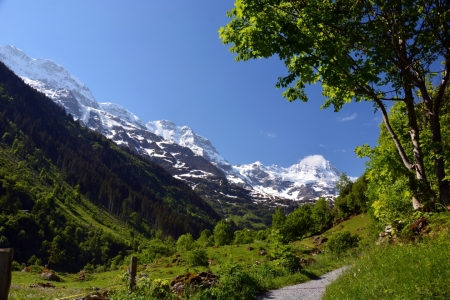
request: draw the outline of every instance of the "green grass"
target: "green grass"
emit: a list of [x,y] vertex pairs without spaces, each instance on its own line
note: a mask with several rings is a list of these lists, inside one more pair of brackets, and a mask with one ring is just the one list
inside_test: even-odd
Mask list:
[[399,242],[393,245],[376,246],[367,251],[354,261],[351,268],[342,276],[328,287],[324,299],[446,299],[450,299],[450,243],[449,222],[450,218],[448,214],[434,217],[430,227],[441,231],[432,231],[428,236],[420,238],[414,242]]
[[[372,232],[373,222],[368,214],[360,214],[335,226],[321,234],[319,236],[324,236],[328,237],[334,233],[346,230],[353,234],[358,235],[360,239],[359,244],[364,247],[373,244],[375,240]],[[319,248],[325,250],[326,246],[325,244],[318,246],[313,243],[314,240],[318,235],[317,235],[295,242],[299,244],[310,249],[315,248]]]
[[[184,263],[185,253],[157,259],[151,262],[140,261],[137,274],[146,274],[150,280],[157,279],[164,279],[170,281],[178,275],[189,273],[196,273],[209,270],[216,274],[225,274],[230,267],[238,266],[255,278],[261,285],[263,290],[279,288],[284,286],[307,281],[329,271],[342,266],[344,262],[332,258],[327,255],[315,255],[316,263],[306,267],[300,272],[292,274],[287,272],[275,262],[269,261],[267,257],[259,254],[259,248],[270,249],[270,244],[263,242],[256,242],[251,244],[210,247],[206,249],[208,256],[212,263],[209,267],[187,267]],[[30,298],[41,299],[52,299],[80,295],[85,295],[92,292],[93,288],[110,289],[115,289],[123,287],[122,276],[125,272],[127,266],[122,266],[119,270],[93,274],[91,279],[87,281],[76,281],[74,274],[57,273],[65,282],[52,282],[57,287],[43,289],[29,288],[30,283],[47,282],[40,278],[39,274],[33,274],[22,272],[13,272],[12,287],[10,293],[10,299],[26,299]],[[309,249],[294,244],[292,248],[304,258],[308,257]]]
[[[226,274],[233,268],[237,266],[256,280],[261,291],[278,288],[307,281],[342,266],[354,263],[354,257],[350,255],[338,259],[327,253],[313,256],[316,262],[303,268],[300,272],[292,273],[288,272],[276,261],[270,261],[267,256],[261,255],[259,250],[263,248],[270,251],[273,246],[265,241],[259,241],[249,244],[231,245],[216,247],[209,247],[205,250],[212,264],[208,267],[187,267],[184,262],[186,253],[160,258],[153,261],[139,261],[138,275],[145,273],[150,280],[157,279],[164,279],[170,281],[178,275],[189,273],[196,273],[209,270],[216,274]],[[14,272],[10,299],[24,299],[28,298],[51,299],[83,294],[88,294],[95,287],[103,289],[113,288],[117,290],[124,287],[122,276],[125,272],[127,266],[121,266],[119,270],[93,274],[91,280],[85,281],[74,281],[74,275],[66,274],[59,274],[65,281],[61,283],[55,283],[56,289],[33,289],[28,287],[31,283],[44,282],[38,275],[20,272]],[[352,218],[323,234],[328,236],[333,232],[346,229],[363,237],[368,238],[369,216],[363,215]],[[290,244],[294,253],[305,259],[309,257],[310,251],[314,246],[310,237]],[[86,212],[79,212],[83,217],[87,218]]]

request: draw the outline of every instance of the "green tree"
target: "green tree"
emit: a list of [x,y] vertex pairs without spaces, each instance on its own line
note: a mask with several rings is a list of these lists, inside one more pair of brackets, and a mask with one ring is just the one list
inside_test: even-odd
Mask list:
[[176,243],[177,251],[182,252],[192,250],[194,242],[194,240],[191,234],[190,233],[186,233],[188,234],[181,235],[178,239]]
[[345,230],[338,232],[332,234],[329,238],[327,244],[327,248],[334,254],[339,255],[343,253],[352,248],[354,248],[358,246],[359,239],[357,235],[352,235],[349,231]]
[[311,217],[312,213],[312,205],[301,205],[291,213],[287,216],[285,224],[281,231],[283,237],[285,242],[292,241],[296,239],[301,238],[314,231],[314,225]]
[[[385,224],[389,224],[396,220],[402,219],[413,210],[410,204],[412,193],[410,188],[412,179],[410,172],[405,172],[401,163],[398,159],[398,154],[395,147],[390,141],[389,134],[385,128],[381,126],[380,133],[377,145],[372,148],[366,146],[358,148],[357,155],[368,157],[367,168],[365,176],[368,180],[360,185],[366,185],[365,200],[365,207],[369,208],[378,220]],[[406,106],[402,103],[397,103],[391,109],[389,116],[394,130],[398,132],[407,126]],[[441,118],[442,126],[442,134],[445,140],[443,155],[444,160],[450,161],[450,108],[448,104],[444,108]],[[432,172],[435,166],[433,156],[427,156],[424,160],[425,169],[430,173],[429,180],[434,190],[438,188],[438,181]],[[424,147],[427,151],[431,151],[431,142],[432,138],[430,134],[422,134],[422,140]],[[401,135],[401,141],[408,150],[412,148],[411,142],[406,135]],[[419,126],[424,127],[428,125],[425,118],[420,118]],[[447,166],[446,173],[450,172],[449,166]],[[357,181],[354,188],[358,189]],[[416,108],[420,111],[420,105]]]
[[347,176],[345,172],[342,172],[340,176],[339,180],[335,187],[339,192],[340,197],[341,196],[345,196],[350,193],[353,183],[349,177]]
[[282,229],[284,225],[286,220],[286,216],[282,207],[277,207],[275,211],[274,215],[272,215],[272,229],[277,230],[278,230]]
[[231,243],[233,239],[233,234],[229,225],[225,220],[220,220],[217,224],[214,229],[214,238],[215,244],[219,246],[232,244]]
[[208,258],[206,251],[203,249],[194,249],[196,250],[189,251],[186,255],[186,261],[189,267],[190,266],[202,266],[206,267],[209,265]]
[[317,232],[321,232],[330,227],[332,219],[331,211],[329,206],[325,198],[319,198],[315,204],[312,208],[312,213],[311,217],[315,226],[315,231]]
[[195,243],[196,245],[197,246],[203,248],[214,245],[214,238],[210,230],[206,229],[201,232],[200,236]]
[[254,241],[255,232],[253,230],[247,229],[242,229],[244,230],[239,230],[235,231],[234,236],[234,244],[246,244],[253,243]]
[[[360,1],[346,0],[315,0],[305,1],[283,0],[236,0],[235,7],[226,14],[231,20],[226,26],[219,29],[219,34],[224,44],[231,44],[230,51],[237,54],[236,60],[241,61],[278,55],[288,69],[288,76],[280,77],[275,87],[287,88],[282,94],[290,101],[308,99],[304,89],[307,84],[321,83],[326,98],[322,108],[333,106],[335,111],[339,111],[345,103],[367,101],[373,102],[374,108],[381,111],[383,122],[395,146],[404,169],[416,177],[411,187],[413,203],[418,198],[434,198],[434,192],[428,180],[430,173],[425,171],[424,156],[432,156],[434,163],[433,172],[436,176],[440,203],[449,205],[449,184],[446,177],[441,126],[441,110],[444,104],[444,96],[450,77],[450,3],[446,1],[418,0],[403,1],[393,0],[364,0]],[[391,102],[405,103],[408,127],[402,132],[393,131],[386,107]],[[429,126],[420,129],[415,103],[421,102]],[[424,132],[431,136],[430,152],[424,153],[421,136]],[[412,146],[408,154],[398,135],[408,135]]]
[[[367,187],[367,183],[366,174],[362,174],[355,182],[351,182],[348,178],[346,180],[341,174],[341,178],[339,182],[336,187],[339,189],[339,196],[335,199],[334,212],[336,218],[341,220],[345,220],[352,214],[359,213],[363,211],[367,211],[367,202],[368,200],[366,195]],[[390,166],[385,166],[388,168]],[[401,168],[403,171],[405,170]]]

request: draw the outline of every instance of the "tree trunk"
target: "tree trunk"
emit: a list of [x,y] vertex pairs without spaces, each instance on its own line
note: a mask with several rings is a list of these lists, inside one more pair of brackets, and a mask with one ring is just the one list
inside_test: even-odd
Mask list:
[[[409,132],[411,139],[413,147],[414,163],[416,173],[416,177],[418,181],[419,185],[418,186],[419,190],[413,190],[413,196],[419,196],[417,192],[430,198],[434,198],[433,192],[428,182],[424,164],[423,157],[422,149],[420,143],[420,136],[419,129],[417,121],[417,117],[415,109],[414,98],[411,88],[407,82],[406,82],[404,87],[405,95],[404,103],[406,104],[408,120],[408,123],[410,128]],[[420,198],[418,199],[415,200],[420,202]]]
[[439,113],[435,108],[435,112],[432,116],[431,121],[432,139],[434,147],[434,155],[435,171],[439,189],[440,203],[445,206],[449,205],[450,192],[450,188],[448,180],[445,180],[446,175],[445,172],[445,163],[443,157],[442,158],[443,153],[442,140],[440,124]]

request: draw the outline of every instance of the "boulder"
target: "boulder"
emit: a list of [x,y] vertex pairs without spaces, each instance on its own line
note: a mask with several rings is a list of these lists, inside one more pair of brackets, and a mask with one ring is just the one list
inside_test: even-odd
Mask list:
[[44,272],[42,273],[41,274],[41,278],[42,278],[49,281],[62,282],[63,280],[55,274],[52,272]]
[[328,241],[328,238],[323,236],[319,236],[315,238],[314,239],[313,243],[317,245],[319,245],[323,244]]

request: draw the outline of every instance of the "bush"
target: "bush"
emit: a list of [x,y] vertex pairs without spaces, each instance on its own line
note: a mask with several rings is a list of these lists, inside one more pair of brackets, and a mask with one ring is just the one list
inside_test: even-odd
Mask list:
[[358,246],[358,243],[359,239],[357,235],[352,235],[349,231],[345,230],[338,232],[331,235],[328,240],[327,245],[328,249],[334,254],[339,255],[345,252],[350,249]]
[[255,299],[264,289],[258,281],[258,280],[245,271],[239,270],[228,275],[221,276],[219,283],[215,285],[211,288],[200,292],[194,295],[191,299],[202,300],[210,300],[215,299],[219,300],[240,299]]
[[177,250],[180,252],[184,252],[187,251],[192,250],[194,242],[194,240],[191,234],[190,233],[186,233],[188,234],[181,235],[178,239],[176,243]]
[[217,224],[214,229],[214,235],[215,245],[220,246],[227,245],[231,244],[231,243],[233,239],[233,233],[231,230],[230,225],[224,220],[220,220]]
[[186,261],[189,266],[207,266],[209,265],[206,251],[203,249],[197,249],[195,250],[189,251],[186,255]]
[[94,271],[94,267],[93,265],[88,263],[83,269],[85,272],[89,273],[93,273]]
[[107,267],[105,266],[99,266],[95,269],[95,273],[102,273],[107,271]]
[[21,265],[16,261],[13,261],[12,264],[12,271],[21,271],[22,269]]

